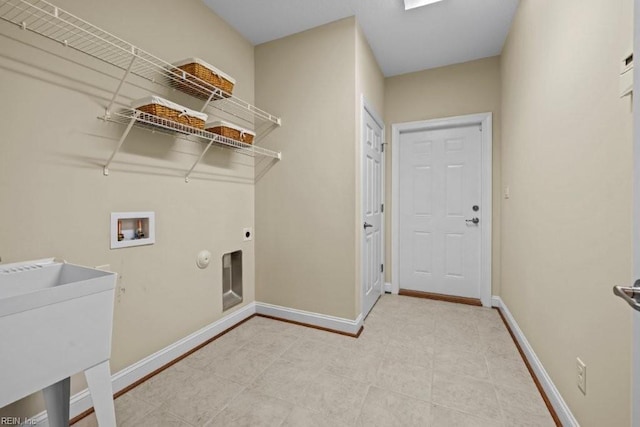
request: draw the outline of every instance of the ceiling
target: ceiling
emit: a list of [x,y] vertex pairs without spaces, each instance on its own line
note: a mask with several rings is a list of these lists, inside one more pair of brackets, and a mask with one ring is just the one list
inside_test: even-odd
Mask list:
[[500,54],[520,0],[447,0],[405,12],[403,0],[203,0],[210,8],[255,45],[277,39],[350,16],[356,16],[385,76],[390,76],[484,58]]

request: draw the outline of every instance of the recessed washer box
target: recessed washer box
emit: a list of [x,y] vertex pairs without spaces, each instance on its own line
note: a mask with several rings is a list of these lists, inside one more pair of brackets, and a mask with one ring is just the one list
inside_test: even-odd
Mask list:
[[155,212],[115,212],[111,214],[110,245],[111,249],[147,245],[151,245],[155,243]]

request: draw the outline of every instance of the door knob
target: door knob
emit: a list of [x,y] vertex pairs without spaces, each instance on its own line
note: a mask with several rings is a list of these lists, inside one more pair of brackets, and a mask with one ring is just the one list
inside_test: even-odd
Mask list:
[[614,294],[620,297],[624,300],[633,308],[638,311],[640,311],[640,280],[636,280],[632,287],[614,286],[613,290]]
[[366,222],[364,224],[364,229],[366,230],[368,228],[373,227],[373,225]]
[[474,218],[465,220],[466,223],[469,223],[478,224],[480,220],[478,219],[480,218],[475,217]]

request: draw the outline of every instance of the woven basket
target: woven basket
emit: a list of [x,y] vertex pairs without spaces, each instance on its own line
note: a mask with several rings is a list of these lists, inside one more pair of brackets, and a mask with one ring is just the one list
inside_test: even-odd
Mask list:
[[[136,109],[145,113],[183,125],[190,126],[199,129],[204,129],[205,123],[202,119],[185,114],[180,111],[169,108],[162,105],[151,103],[153,104],[144,105],[136,108]],[[165,125],[168,123],[150,117],[148,120],[154,122]]]
[[[223,90],[222,97],[230,97],[234,88],[234,83],[217,74],[200,64],[195,62],[179,66],[172,71],[181,76],[181,70],[211,85],[208,89],[213,91],[216,88]],[[207,95],[203,93],[199,86],[203,86],[202,82],[195,80],[190,76],[186,76],[186,80],[179,80],[176,85],[178,89],[191,95],[203,99],[208,99]],[[212,99],[221,99],[218,95]]]
[[254,135],[249,133],[245,133],[233,128],[228,127],[224,126],[218,126],[206,129],[209,132],[223,136],[240,142],[248,144],[252,144],[254,139]]

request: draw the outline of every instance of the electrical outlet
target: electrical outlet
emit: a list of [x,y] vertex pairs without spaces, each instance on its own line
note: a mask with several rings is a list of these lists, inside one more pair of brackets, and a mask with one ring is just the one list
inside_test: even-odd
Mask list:
[[577,383],[578,387],[585,396],[586,394],[586,378],[587,380],[586,364],[579,358],[576,359],[577,377]]
[[244,241],[248,241],[252,240],[253,236],[253,233],[251,228],[244,228],[243,231],[243,239]]
[[510,197],[510,188],[509,186],[505,186],[504,189],[504,199],[509,199]]

